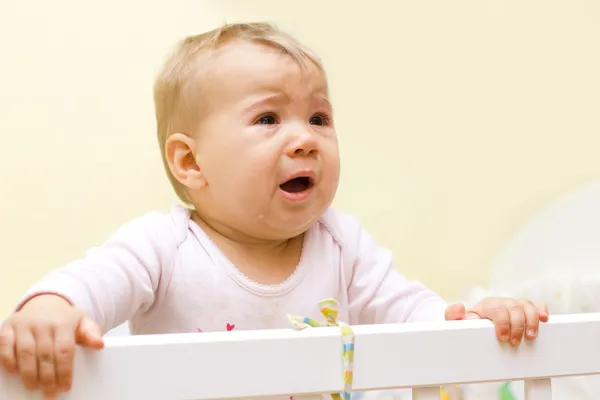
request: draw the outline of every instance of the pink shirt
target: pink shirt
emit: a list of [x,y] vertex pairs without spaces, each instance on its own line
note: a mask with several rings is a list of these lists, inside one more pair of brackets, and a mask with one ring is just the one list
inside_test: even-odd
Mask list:
[[312,317],[321,320],[317,302],[327,298],[335,298],[339,303],[339,319],[352,325],[422,321],[443,321],[446,305],[442,299],[419,283],[409,281],[394,268],[391,252],[378,246],[354,217],[329,209],[306,234],[301,259],[294,273],[283,283],[276,285],[261,285],[247,278],[231,263],[198,225],[191,220],[189,209],[177,206],[169,213],[150,213],[123,226],[102,246],[89,250],[84,258],[52,272],[28,292],[24,300],[38,293],[58,293],[68,298],[78,307],[88,312],[101,326],[105,332],[129,320],[133,334],[180,333],[212,331],[290,328],[286,314]]

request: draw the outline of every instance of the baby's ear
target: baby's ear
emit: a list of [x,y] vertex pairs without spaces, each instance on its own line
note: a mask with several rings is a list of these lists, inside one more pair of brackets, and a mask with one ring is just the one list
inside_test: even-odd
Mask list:
[[192,190],[198,190],[206,187],[207,183],[197,162],[195,152],[196,144],[195,139],[182,133],[176,133],[169,136],[165,144],[165,158],[173,177],[183,185]]

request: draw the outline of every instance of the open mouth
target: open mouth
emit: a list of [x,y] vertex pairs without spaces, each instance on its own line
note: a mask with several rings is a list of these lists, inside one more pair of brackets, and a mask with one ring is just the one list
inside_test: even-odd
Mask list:
[[298,193],[303,192],[313,187],[315,181],[310,177],[306,176],[297,177],[289,180],[280,185],[280,189],[288,193]]

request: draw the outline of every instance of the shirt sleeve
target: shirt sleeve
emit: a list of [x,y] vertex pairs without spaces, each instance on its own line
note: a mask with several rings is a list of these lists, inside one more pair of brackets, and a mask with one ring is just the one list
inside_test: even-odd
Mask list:
[[347,229],[346,232],[355,232],[352,248],[348,249],[354,256],[350,258],[351,276],[348,292],[348,296],[350,307],[350,316],[353,323],[367,324],[444,321],[447,304],[443,299],[418,282],[408,280],[394,266],[391,252],[377,245],[373,237],[362,228],[356,220],[353,229]]
[[63,297],[76,307],[85,311],[97,322],[105,333],[115,327],[130,319],[138,312],[147,310],[155,303],[155,296],[164,274],[164,268],[172,263],[178,247],[176,231],[173,217],[167,214],[151,213],[126,224],[119,229],[101,246],[87,251],[84,257],[50,273],[42,280],[31,288],[17,305],[17,310],[33,297],[44,294],[55,294]]

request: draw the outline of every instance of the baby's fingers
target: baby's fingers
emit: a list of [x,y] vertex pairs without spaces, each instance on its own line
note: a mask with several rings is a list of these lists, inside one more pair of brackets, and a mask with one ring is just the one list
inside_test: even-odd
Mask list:
[[466,313],[465,308],[463,304],[453,304],[449,306],[448,306],[445,312],[445,319],[448,321],[462,320],[465,316]]
[[547,306],[543,305],[537,305],[536,308],[538,312],[539,320],[541,322],[548,322],[549,316],[549,312]]
[[508,309],[504,307],[498,307],[494,312],[489,319],[494,323],[497,338],[504,342],[508,342],[510,338],[511,328],[511,324],[510,315]]
[[56,373],[54,347],[54,332],[50,326],[33,328],[35,335],[39,382],[44,393],[48,397],[54,397],[57,391]]
[[105,346],[102,337],[102,332],[100,328],[97,323],[88,317],[84,317],[81,321],[77,330],[76,335],[76,339],[77,343],[85,347],[89,347],[95,349],[101,349]]
[[535,339],[538,333],[539,325],[540,318],[538,309],[532,302],[527,300],[520,301],[521,302],[525,316],[526,324],[526,330],[525,337],[530,340]]
[[17,360],[15,354],[15,337],[13,327],[9,324],[5,324],[0,327],[0,361],[8,373],[13,374],[17,372]]
[[513,346],[518,346],[522,340],[525,329],[526,319],[525,313],[522,305],[516,302],[510,305],[509,311],[510,317],[510,334],[511,336],[510,341]]
[[73,368],[76,345],[75,338],[75,334],[72,327],[56,329],[55,334],[54,348],[57,382],[58,389],[62,391],[66,391],[70,390],[72,384]]
[[37,350],[35,338],[32,331],[29,327],[19,327],[15,327],[15,345],[18,369],[21,374],[25,387],[30,390],[35,390],[38,386]]

